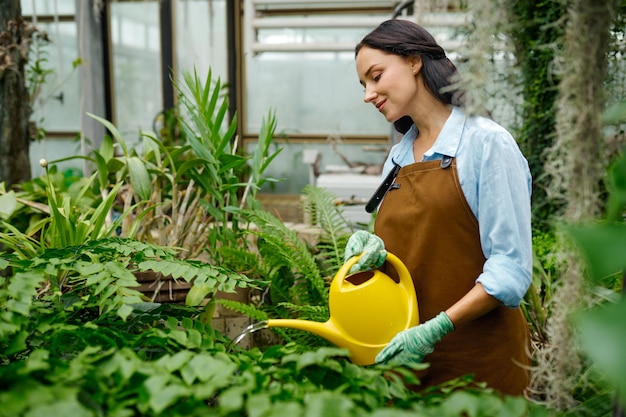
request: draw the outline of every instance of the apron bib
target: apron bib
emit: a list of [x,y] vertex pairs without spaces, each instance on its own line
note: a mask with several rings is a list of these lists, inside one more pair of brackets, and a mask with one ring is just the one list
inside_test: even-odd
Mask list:
[[[384,197],[375,221],[375,233],[384,240],[386,249],[400,258],[408,268],[415,286],[421,324],[448,308],[464,296],[474,285],[486,261],[481,248],[478,222],[467,202],[461,188],[454,159],[446,164],[436,161],[415,163],[400,169],[394,185]],[[501,306],[446,335],[434,348],[434,352],[424,358],[424,363],[430,363],[429,369],[416,373],[422,383],[417,389],[439,384],[470,373],[477,382],[486,382],[488,386],[506,394],[521,396],[529,383],[529,330],[521,310]],[[387,271],[392,277],[395,271]]]

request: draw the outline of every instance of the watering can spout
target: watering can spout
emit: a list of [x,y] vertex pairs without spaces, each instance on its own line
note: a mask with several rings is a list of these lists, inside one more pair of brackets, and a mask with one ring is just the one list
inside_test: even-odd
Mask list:
[[290,319],[271,319],[266,321],[267,328],[280,327],[306,331],[321,337],[332,343],[338,347],[347,349],[350,353],[350,358],[352,362],[360,365],[370,365],[375,363],[375,358],[379,351],[383,349],[386,344],[369,344],[362,341],[356,340],[349,334],[337,327],[337,324],[331,319],[324,323],[306,320]]
[[339,347],[344,347],[350,349],[348,345],[349,343],[344,334],[341,333],[336,327],[332,321],[328,321],[324,323],[313,321],[294,319],[270,319],[266,321],[266,326],[270,328],[275,327],[288,328],[305,331],[312,333],[325,339]]

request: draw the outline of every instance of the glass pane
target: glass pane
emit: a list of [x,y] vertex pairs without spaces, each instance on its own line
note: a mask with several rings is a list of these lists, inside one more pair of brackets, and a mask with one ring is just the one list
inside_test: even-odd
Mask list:
[[208,70],[212,69],[212,77],[217,80],[218,76],[224,85],[228,80],[228,65],[226,0],[180,0],[176,3],[176,18],[175,31],[177,67],[179,75],[184,72],[193,72],[194,66],[203,81]]
[[[248,134],[258,132],[263,117],[270,108],[276,110],[279,130],[288,134],[386,135],[390,132],[389,125],[372,107],[363,103],[363,90],[359,83],[355,68],[354,52],[262,52],[246,58],[246,93],[247,105],[246,126]],[[309,28],[291,29],[260,30],[258,41],[265,44],[299,43],[304,44],[313,42],[328,43],[350,43],[355,45],[369,30],[356,28],[331,29],[327,28]]]
[[47,32],[51,42],[39,47],[33,47],[29,56],[29,73],[32,74],[32,68],[39,67],[41,71],[51,71],[46,77],[39,93],[34,95],[32,120],[47,131],[80,131],[80,85],[79,68],[74,68],[74,64],[77,59],[77,28],[75,22],[60,22],[58,23],[37,23],[38,30]]
[[[29,148],[29,156],[31,168],[31,174],[33,178],[44,174],[45,170],[41,167],[39,161],[43,158],[49,162],[66,158],[72,155],[79,155],[82,153],[80,143],[74,140],[70,137],[65,138],[47,138],[42,141],[31,141]],[[58,168],[59,172],[63,172],[67,170],[76,170],[81,171],[85,163],[85,160],[76,159],[72,159],[61,162],[55,162],[54,165]]]
[[158,1],[141,1],[139,2],[115,2],[110,4],[110,30],[112,49],[114,88],[114,114],[116,126],[129,141],[133,136],[138,138],[138,131],[152,129],[153,120],[162,109],[162,90],[159,5]]
[[74,15],[76,2],[75,0],[21,0],[22,15],[28,16],[37,15]]

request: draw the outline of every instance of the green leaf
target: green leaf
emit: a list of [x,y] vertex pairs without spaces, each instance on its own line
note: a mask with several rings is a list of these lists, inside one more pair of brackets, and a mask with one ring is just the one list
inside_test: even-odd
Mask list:
[[4,219],[8,219],[15,211],[18,205],[16,196],[14,191],[9,191],[9,192],[0,196],[0,217]]
[[50,364],[48,361],[50,356],[49,351],[42,349],[35,349],[28,357],[24,371],[29,373],[34,371],[43,370],[47,370],[50,368]]
[[520,417],[528,415],[528,405],[527,401],[523,398],[519,397],[505,397],[503,406],[498,415],[501,416],[509,416],[513,417],[518,416]]
[[105,135],[100,146],[99,153],[105,162],[107,162],[115,156],[114,145],[112,138],[108,135]]
[[131,315],[133,311],[133,307],[127,304],[124,304],[119,307],[117,311],[117,315],[123,320],[125,320]]
[[477,417],[480,415],[478,411],[479,409],[479,402],[477,397],[468,393],[458,391],[460,392],[455,392],[444,402],[443,407],[447,412],[446,415],[454,415],[472,417]]
[[187,332],[188,339],[187,340],[187,344],[188,348],[193,349],[197,349],[201,347],[202,345],[202,335],[198,330],[194,329],[188,329]]
[[576,244],[581,250],[588,263],[591,280],[595,283],[599,283],[617,273],[626,270],[626,224],[596,224],[594,225],[566,226],[565,230],[573,239]]
[[63,398],[57,399],[53,402],[46,404],[36,404],[29,412],[25,414],[25,417],[40,417],[61,416],[84,417],[94,417],[97,415],[93,411],[88,409],[83,405],[82,405],[78,399],[78,393],[77,391],[73,397]]
[[227,389],[221,393],[218,400],[220,410],[226,415],[237,412],[243,409],[244,403],[245,387],[234,386]]
[[161,366],[169,372],[176,371],[180,369],[185,365],[192,359],[194,355],[191,351],[185,350],[178,352],[172,356],[165,356],[156,363]]
[[[9,345],[3,353],[8,356],[13,355],[17,353],[25,351],[27,348],[26,340],[28,339],[29,335],[28,331],[23,330],[15,334],[10,341]],[[8,304],[15,300],[10,300]]]
[[272,409],[272,401],[270,395],[264,393],[262,394],[253,394],[249,396],[246,402],[246,412],[249,417],[261,417],[265,415]]
[[626,299],[622,298],[621,302],[617,304],[612,304],[577,314],[576,320],[580,327],[580,336],[581,344],[602,372],[613,385],[617,387],[619,397],[622,404],[626,404],[626,356],[623,351],[626,344]]
[[139,158],[135,156],[127,158],[127,161],[131,183],[135,191],[142,200],[148,201],[152,192],[150,175],[143,161]]
[[198,158],[194,158],[196,159],[191,159],[181,164],[178,168],[178,175],[181,176],[185,174],[190,170],[196,168],[200,168],[204,166],[206,162],[205,160]]
[[[270,416],[275,417],[286,416],[295,417],[299,417],[304,415],[304,407],[296,401],[287,401],[285,402],[279,402],[273,404]],[[329,414],[329,416],[333,416],[333,414]]]
[[147,379],[144,383],[145,388],[149,394],[149,405],[156,413],[160,413],[168,407],[176,402],[181,398],[188,395],[189,393],[188,389],[182,385],[178,384],[175,380],[166,375],[155,375]]
[[615,104],[607,108],[604,112],[601,118],[602,122],[608,124],[617,124],[626,121],[626,101],[619,103]]
[[51,217],[51,229],[55,239],[51,243],[51,247],[64,247],[71,246],[69,242],[71,240],[69,237],[72,233],[73,223],[66,218],[65,214],[67,211],[59,207],[59,202],[57,198],[57,195],[53,186],[50,185],[46,188]]
[[122,350],[115,352],[110,358],[99,365],[99,368],[102,373],[107,376],[115,373],[121,377],[118,381],[121,383],[125,383],[130,380],[137,371],[140,370],[143,364],[138,358],[134,352],[128,349],[122,349]]
[[196,354],[186,365],[181,371],[184,380],[188,382],[197,379],[212,390],[216,390],[227,386],[232,382],[231,379],[237,368],[235,364],[231,361],[231,357],[224,356],[214,356],[206,354]]
[[196,285],[194,284],[189,290],[186,296],[185,305],[192,306],[196,306],[200,305],[203,300],[205,299],[208,294],[214,290],[214,288],[206,284]]
[[346,349],[330,347],[323,347],[313,351],[308,351],[301,354],[294,354],[286,355],[283,359],[283,363],[296,362],[296,369],[299,371],[309,366],[316,365],[322,365],[330,368],[340,373],[342,372],[341,365],[336,361],[329,361],[328,359],[339,356],[344,357],[348,357],[348,350]]
[[607,188],[609,192],[609,195],[607,203],[607,219],[610,221],[619,221],[626,208],[626,154],[624,154],[612,163],[608,169],[607,176]]
[[144,155],[148,155],[152,153],[155,161],[162,161],[161,152],[162,147],[167,154],[167,150],[162,145],[158,138],[151,132],[146,131],[142,131],[141,133],[142,139],[143,151]]
[[347,397],[338,393],[328,392],[321,392],[308,395],[305,399],[305,404],[306,408],[305,417],[328,417],[326,416],[340,417],[344,416],[348,417],[353,415],[352,411],[356,405]]
[[218,172],[223,173],[227,172],[231,170],[236,170],[244,166],[247,160],[246,158],[237,155],[227,154],[222,154],[219,158],[219,165],[220,167]]
[[91,222],[92,226],[90,239],[94,240],[100,237],[105,237],[106,233],[104,228],[107,218],[114,203],[118,192],[123,183],[117,183],[102,202],[98,206],[93,213],[91,217]]
[[86,114],[91,117],[98,121],[106,127],[111,133],[117,142],[122,148],[124,155],[129,156],[127,144],[123,137],[119,131],[112,123],[105,119],[97,116],[88,112]]

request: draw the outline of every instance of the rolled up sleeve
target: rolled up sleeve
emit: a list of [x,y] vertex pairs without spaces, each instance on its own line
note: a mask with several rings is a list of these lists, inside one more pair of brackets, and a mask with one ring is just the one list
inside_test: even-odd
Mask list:
[[511,135],[500,132],[487,140],[484,145],[478,188],[478,215],[481,242],[486,261],[482,274],[475,280],[484,287],[487,293],[498,299],[507,307],[514,308],[519,306],[531,283],[532,265],[532,241],[530,199],[531,187],[531,179],[528,165]]

